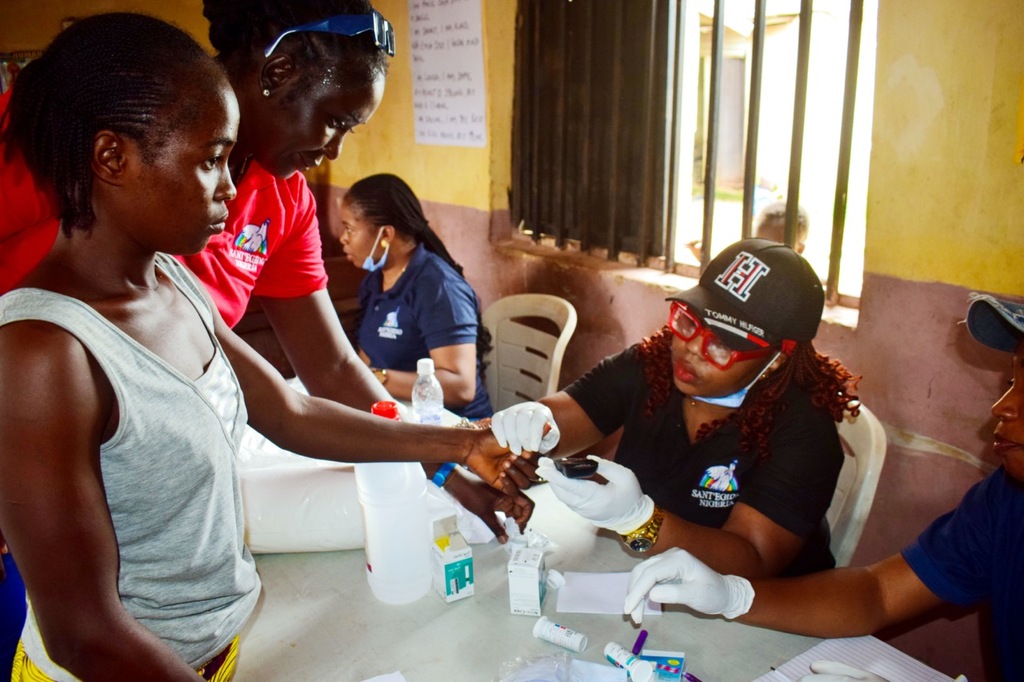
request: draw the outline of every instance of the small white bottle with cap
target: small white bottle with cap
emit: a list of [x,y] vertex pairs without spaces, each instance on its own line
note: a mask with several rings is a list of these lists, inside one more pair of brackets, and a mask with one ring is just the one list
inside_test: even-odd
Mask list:
[[553,622],[545,616],[540,616],[533,629],[534,636],[562,647],[578,652],[583,652],[587,646],[588,640],[586,635]]
[[631,682],[650,682],[654,675],[654,666],[650,661],[642,660],[618,643],[609,642],[604,649],[605,658],[618,667],[626,669]]
[[422,358],[417,361],[417,377],[412,388],[411,399],[414,414],[420,424],[441,425],[444,407],[442,386],[436,377],[434,363],[431,358]]

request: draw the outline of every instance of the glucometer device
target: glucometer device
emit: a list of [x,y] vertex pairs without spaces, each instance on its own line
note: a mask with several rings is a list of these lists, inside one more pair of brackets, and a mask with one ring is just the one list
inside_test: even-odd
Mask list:
[[553,460],[555,467],[565,476],[571,479],[588,478],[596,474],[598,467],[598,462],[593,460],[587,459],[586,456],[572,456]]

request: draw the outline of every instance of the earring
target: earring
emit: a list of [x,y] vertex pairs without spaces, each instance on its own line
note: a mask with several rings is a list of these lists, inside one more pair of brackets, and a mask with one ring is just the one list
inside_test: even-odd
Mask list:
[[264,88],[262,91],[263,96],[265,97],[269,97],[271,93],[270,94],[270,90],[268,88]]
[[381,247],[386,249],[389,245],[389,241],[385,238],[380,241],[380,245]]

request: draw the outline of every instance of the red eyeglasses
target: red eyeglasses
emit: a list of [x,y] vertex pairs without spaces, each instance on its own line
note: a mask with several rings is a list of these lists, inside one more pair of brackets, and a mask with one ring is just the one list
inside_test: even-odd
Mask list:
[[765,357],[772,352],[772,347],[749,351],[737,351],[730,348],[721,341],[714,332],[706,327],[701,320],[697,317],[681,302],[672,302],[668,324],[674,334],[680,339],[687,342],[700,335],[702,339],[701,350],[703,357],[716,367],[725,371],[737,361]]

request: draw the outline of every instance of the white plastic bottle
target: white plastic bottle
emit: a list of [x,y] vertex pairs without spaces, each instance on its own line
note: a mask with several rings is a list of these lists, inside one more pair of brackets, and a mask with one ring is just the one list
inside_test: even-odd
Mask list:
[[442,415],[444,408],[442,387],[436,377],[434,363],[431,358],[422,358],[417,361],[417,377],[412,388],[411,401],[414,413],[420,424],[441,425]]
[[[391,604],[404,604],[417,600],[428,592],[432,583],[430,560],[430,526],[426,498],[426,480],[422,465],[414,462],[375,462],[355,464],[357,495],[363,509],[367,579],[373,593],[380,601]],[[372,414],[398,420],[397,404],[382,400],[371,407]]]

